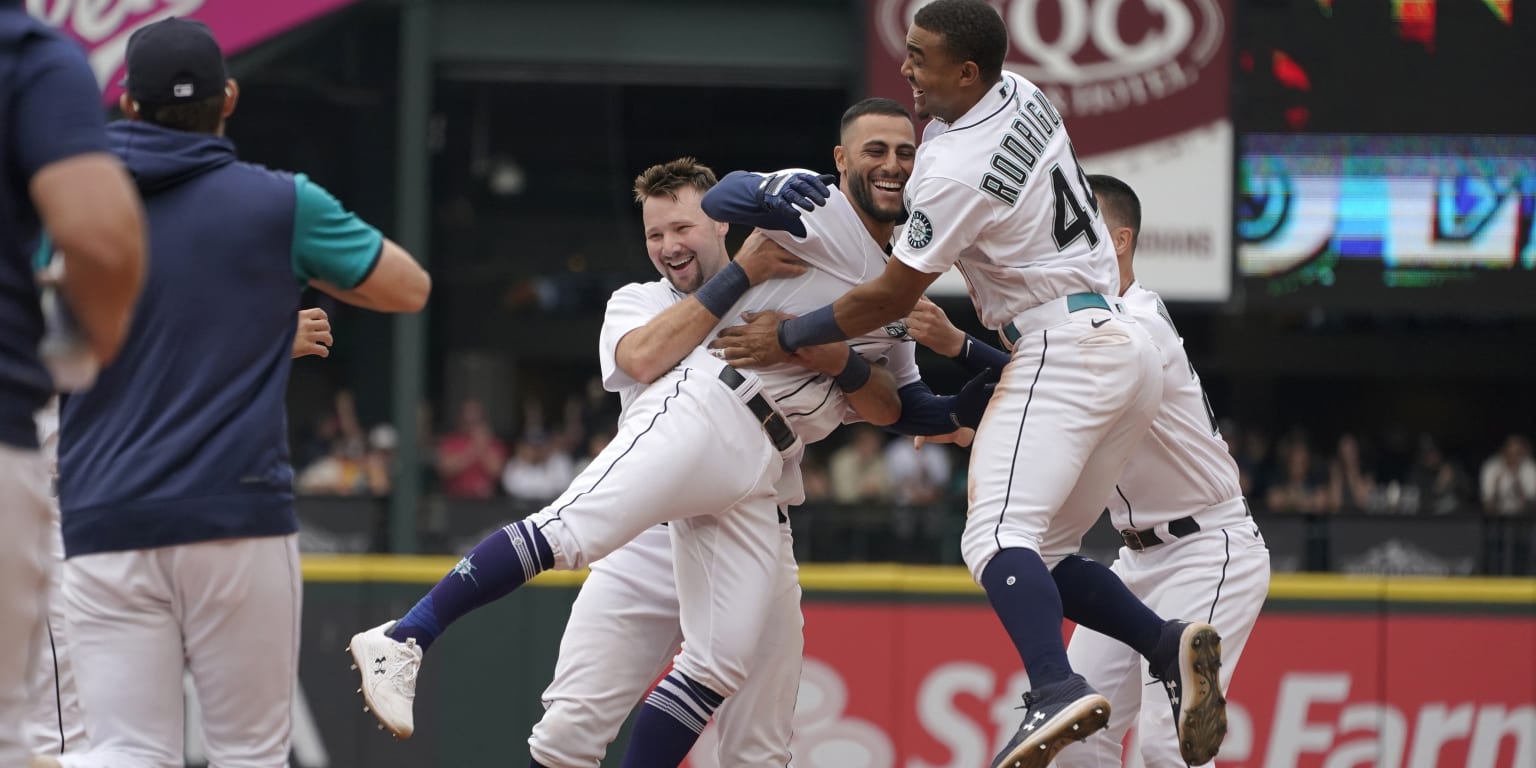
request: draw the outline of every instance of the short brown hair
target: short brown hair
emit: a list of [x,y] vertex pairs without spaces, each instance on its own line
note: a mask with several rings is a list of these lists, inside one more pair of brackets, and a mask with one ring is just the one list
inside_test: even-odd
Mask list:
[[139,105],[139,114],[146,122],[163,127],[188,132],[213,134],[217,133],[223,117],[225,94],[221,92],[217,95],[196,101],[160,105],[144,104]]
[[692,157],[684,157],[649,167],[636,178],[634,184],[634,200],[642,205],[646,199],[665,195],[675,200],[679,190],[690,186],[702,195],[718,183],[715,172]]

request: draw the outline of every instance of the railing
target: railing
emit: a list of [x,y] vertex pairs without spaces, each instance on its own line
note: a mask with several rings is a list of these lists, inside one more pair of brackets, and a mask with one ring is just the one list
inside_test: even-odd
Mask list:
[[[1439,575],[1536,575],[1536,517],[1329,515],[1274,514],[1257,511],[1255,519],[1270,547],[1274,571]],[[802,562],[896,562],[959,565],[959,542],[965,515],[963,499],[922,506],[812,503],[792,510],[797,555]],[[383,500],[342,497],[304,497],[298,503],[303,526],[301,545],[306,552],[354,553],[387,551],[386,510]],[[423,503],[418,537],[424,553],[451,554],[466,551],[491,531],[537,510],[539,505],[505,500],[474,500],[433,497]],[[1113,559],[1122,539],[1104,518],[1084,537],[1083,554],[1107,563]]]

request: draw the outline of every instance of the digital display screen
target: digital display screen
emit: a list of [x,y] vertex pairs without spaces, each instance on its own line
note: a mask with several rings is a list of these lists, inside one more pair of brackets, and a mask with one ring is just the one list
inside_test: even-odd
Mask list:
[[1536,314],[1536,148],[1536,136],[1517,136],[1250,134],[1240,138],[1236,215],[1238,268],[1248,302],[1258,306],[1481,314]]

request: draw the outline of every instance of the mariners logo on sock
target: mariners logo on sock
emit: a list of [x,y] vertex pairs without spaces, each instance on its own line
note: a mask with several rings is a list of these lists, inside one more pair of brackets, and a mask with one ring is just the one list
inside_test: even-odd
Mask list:
[[907,224],[906,237],[908,245],[916,250],[926,247],[932,240],[933,230],[931,223],[926,214],[921,211],[913,211]]
[[476,570],[476,566],[472,563],[473,554],[471,553],[460,560],[452,569],[452,573],[459,575],[462,579],[467,578],[478,586],[478,582],[473,575],[473,571]]

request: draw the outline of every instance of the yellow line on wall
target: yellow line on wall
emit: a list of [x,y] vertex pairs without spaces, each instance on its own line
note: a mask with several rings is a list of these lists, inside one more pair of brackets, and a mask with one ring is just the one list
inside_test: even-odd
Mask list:
[[[1278,574],[1271,581],[1270,598],[1284,600],[1365,601],[1526,604],[1536,605],[1536,579],[1520,578],[1428,577],[1392,577],[1321,574]],[[895,593],[922,595],[981,594],[964,567],[882,564],[816,564],[801,566],[800,582],[807,591]],[[306,582],[356,582],[434,584],[457,563],[455,558],[436,556],[343,555],[306,555],[303,559],[303,575]],[[548,572],[536,578],[534,586],[576,587],[585,579],[585,572]]]

